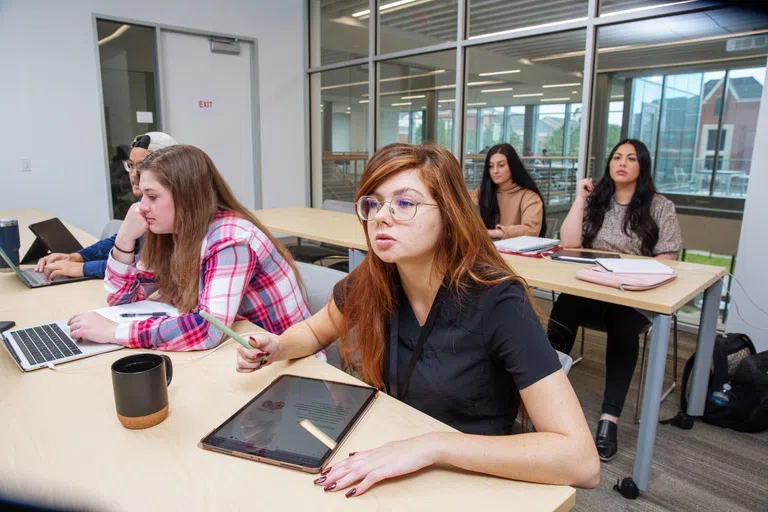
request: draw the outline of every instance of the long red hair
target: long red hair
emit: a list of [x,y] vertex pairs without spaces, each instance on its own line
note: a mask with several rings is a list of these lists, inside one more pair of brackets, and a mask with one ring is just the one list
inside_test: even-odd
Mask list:
[[[459,162],[449,151],[437,144],[417,145],[394,143],[382,148],[373,155],[364,170],[355,200],[366,195],[373,195],[378,186],[394,175],[405,170],[419,169],[421,179],[439,207],[442,217],[444,233],[439,239],[434,262],[436,272],[445,276],[444,283],[458,294],[473,284],[492,285],[507,280],[518,280],[524,287],[529,300],[533,304],[529,288],[506,264],[494,246],[467,190]],[[342,341],[340,351],[345,366],[355,370],[366,383],[380,389],[384,387],[383,377],[386,333],[385,326],[391,314],[394,303],[396,265],[383,261],[373,253],[365,222],[361,220],[368,246],[368,255],[350,275],[343,307],[342,323],[339,327]]]

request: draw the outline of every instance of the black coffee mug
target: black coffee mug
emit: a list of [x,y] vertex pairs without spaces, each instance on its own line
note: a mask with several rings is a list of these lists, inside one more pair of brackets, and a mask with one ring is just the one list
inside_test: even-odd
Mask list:
[[166,355],[143,353],[122,358],[112,364],[111,369],[117,416],[119,420],[127,429],[143,429],[157,425],[167,417],[169,407],[167,389],[171,382],[173,371],[171,359]]

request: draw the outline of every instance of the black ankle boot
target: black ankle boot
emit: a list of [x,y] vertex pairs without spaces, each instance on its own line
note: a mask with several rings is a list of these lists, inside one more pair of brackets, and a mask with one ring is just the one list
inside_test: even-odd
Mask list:
[[600,420],[598,424],[595,440],[598,453],[600,459],[605,462],[610,461],[617,453],[618,446],[617,441],[617,424],[607,420]]

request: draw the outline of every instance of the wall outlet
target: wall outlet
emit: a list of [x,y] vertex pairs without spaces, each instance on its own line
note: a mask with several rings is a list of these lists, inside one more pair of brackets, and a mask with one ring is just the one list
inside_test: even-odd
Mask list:
[[22,158],[21,161],[21,171],[24,172],[31,172],[31,159],[29,158]]

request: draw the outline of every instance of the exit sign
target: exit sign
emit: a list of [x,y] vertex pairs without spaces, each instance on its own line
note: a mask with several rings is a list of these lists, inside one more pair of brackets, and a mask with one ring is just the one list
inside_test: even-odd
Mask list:
[[213,102],[212,101],[208,101],[200,100],[199,103],[199,108],[212,108],[213,104]]

